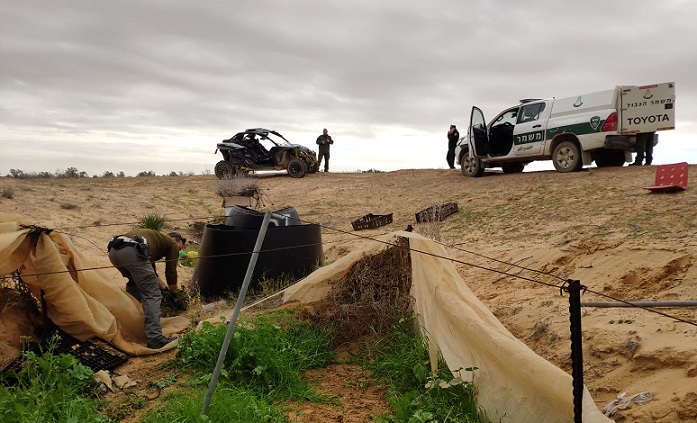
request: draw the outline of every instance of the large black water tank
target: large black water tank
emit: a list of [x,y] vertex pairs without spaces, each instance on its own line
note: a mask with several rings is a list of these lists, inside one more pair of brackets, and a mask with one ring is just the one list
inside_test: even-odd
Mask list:
[[[265,213],[246,207],[237,205],[231,208],[230,213],[226,221],[227,225],[239,228],[252,228],[257,229],[261,226]],[[287,207],[273,212],[269,222],[269,227],[301,225],[302,223],[296,210],[292,207]]]
[[[259,233],[259,227],[251,228],[217,224],[207,224],[204,229],[196,267],[194,271],[193,282],[204,298],[219,296],[228,291],[237,291],[242,285],[249,261]],[[263,278],[270,279],[289,276],[296,278],[304,277],[321,265],[323,254],[320,226],[315,224],[298,224],[290,226],[269,226],[252,277],[252,286]]]

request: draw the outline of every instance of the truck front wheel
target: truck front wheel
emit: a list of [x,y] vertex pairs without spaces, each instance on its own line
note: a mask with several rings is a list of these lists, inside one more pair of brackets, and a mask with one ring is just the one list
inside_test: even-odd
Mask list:
[[484,169],[480,159],[473,157],[471,157],[466,153],[461,160],[461,171],[464,176],[479,177],[483,175]]
[[580,149],[576,143],[569,141],[562,141],[554,150],[552,156],[554,166],[557,171],[565,173],[568,172],[572,172],[581,170],[583,163]]

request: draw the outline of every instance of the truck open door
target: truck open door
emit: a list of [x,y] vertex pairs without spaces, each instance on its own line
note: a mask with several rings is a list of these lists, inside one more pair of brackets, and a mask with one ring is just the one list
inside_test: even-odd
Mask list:
[[489,140],[489,136],[483,112],[477,107],[473,106],[471,113],[470,125],[468,129],[468,138],[472,141],[471,145],[473,149],[473,155],[476,157],[486,157]]

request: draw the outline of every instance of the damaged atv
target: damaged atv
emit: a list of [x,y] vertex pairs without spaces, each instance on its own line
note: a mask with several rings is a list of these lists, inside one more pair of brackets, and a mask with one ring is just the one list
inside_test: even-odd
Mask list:
[[220,179],[226,179],[237,175],[246,174],[251,171],[272,170],[286,170],[291,177],[301,178],[307,173],[315,173],[318,168],[316,152],[306,147],[291,143],[276,131],[260,128],[246,130],[236,134],[231,138],[217,144],[216,155],[219,150],[223,156],[223,160],[219,161],[215,166],[215,175]]

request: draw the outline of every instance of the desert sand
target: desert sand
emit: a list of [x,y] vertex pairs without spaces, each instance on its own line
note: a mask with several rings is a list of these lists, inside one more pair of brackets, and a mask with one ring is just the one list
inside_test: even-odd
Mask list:
[[[697,270],[693,265],[697,256],[697,190],[657,195],[641,188],[653,184],[656,166],[600,169],[592,168],[568,175],[547,171],[507,175],[492,171],[479,178],[466,178],[455,170],[406,170],[384,173],[317,173],[297,180],[282,174],[255,175],[263,192],[260,209],[276,210],[293,205],[303,220],[322,225],[325,260],[330,263],[378,234],[413,226],[417,232],[443,242],[466,283],[514,335],[547,360],[571,373],[570,354],[568,296],[552,285],[575,278],[588,288],[581,301],[657,301],[696,300]],[[643,405],[631,403],[613,417],[635,422],[697,422],[697,308],[660,308],[661,312],[689,322],[685,322],[637,308],[583,308],[584,380],[600,409],[623,393],[627,396],[649,391],[653,397]],[[160,177],[33,180],[0,179],[0,189],[12,189],[12,198],[0,198],[0,211],[22,215],[37,225],[70,234],[72,242],[97,266],[109,266],[105,246],[111,236],[129,230],[146,214],[155,213],[167,216],[167,229],[175,229],[189,236],[194,245],[200,240],[202,224],[223,215],[222,200],[216,193],[218,181],[212,176]],[[19,351],[19,335],[31,326],[3,305],[0,335],[0,360],[7,360]],[[438,223],[416,224],[415,212],[444,202],[458,202],[459,212]],[[368,213],[381,214],[393,213],[393,223],[373,230],[352,231],[351,221]],[[193,268],[180,267],[180,281],[190,281]],[[690,178],[697,184],[697,166],[690,166]],[[116,282],[124,282],[116,270],[110,270]]]

